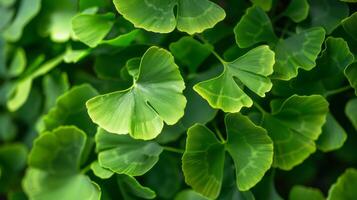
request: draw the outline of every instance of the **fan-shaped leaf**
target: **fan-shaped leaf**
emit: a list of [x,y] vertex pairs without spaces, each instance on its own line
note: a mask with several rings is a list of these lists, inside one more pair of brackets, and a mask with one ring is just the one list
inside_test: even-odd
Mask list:
[[302,21],[306,19],[309,13],[309,7],[308,0],[292,0],[287,8],[284,12],[284,15],[288,17],[292,20],[297,23]]
[[352,64],[346,68],[345,69],[344,73],[348,80],[350,84],[354,89],[355,91],[356,96],[357,94],[357,62]]
[[154,142],[150,141],[136,140],[127,135],[120,135],[109,133],[102,129],[99,129],[96,135],[96,140],[99,164],[103,167],[120,174],[126,174],[132,176],[138,176],[142,175],[152,168],[155,165],[159,158],[159,156],[163,150],[161,146]]
[[308,200],[325,200],[325,198],[321,191],[318,189],[308,187],[297,185],[298,186],[294,186],[290,192],[289,196],[289,200],[299,200],[303,199]]
[[321,133],[328,110],[328,102],[323,97],[318,95],[304,96],[300,96],[294,95],[287,99],[283,102],[279,101],[275,101],[272,105],[272,114],[265,114],[263,120],[263,127],[265,127],[274,143],[274,157],[273,166],[277,167],[284,170],[289,170],[303,161],[312,153],[316,150],[315,142]]
[[357,29],[356,25],[357,21],[357,12],[353,13],[352,15],[345,19],[341,22],[344,29],[350,36],[356,40],[357,40]]
[[[231,62],[223,62],[224,70],[222,74],[215,78],[198,83],[194,86],[194,90],[204,98],[214,108],[219,108],[226,112],[239,112],[242,107],[250,107],[253,103],[250,97],[243,92],[241,84],[247,87],[252,91],[262,97],[264,97],[266,92],[270,91],[272,84],[268,76],[273,73],[274,57],[274,52],[269,49],[269,47],[264,45],[251,50],[247,53],[239,58]],[[238,84],[234,78],[240,79]]]
[[107,179],[111,177],[115,173],[111,171],[100,166],[99,162],[97,161],[96,161],[92,163],[90,167],[91,167],[91,169],[96,176],[102,179]]
[[125,195],[136,197],[137,198],[132,198],[134,199],[138,198],[147,199],[153,199],[156,197],[156,193],[154,191],[147,187],[141,185],[134,177],[126,175],[118,175],[117,179],[119,187],[121,187],[121,190],[128,194]]
[[357,131],[357,98],[355,98],[351,100],[347,103],[345,110],[345,112],[350,121]]
[[272,5],[272,0],[250,0],[253,4],[260,7],[265,11],[269,11],[271,9]]
[[[189,129],[185,152],[182,159],[183,165],[182,165],[186,183],[190,185],[196,191],[210,198],[217,198],[220,192],[222,184],[223,172],[225,156],[225,149],[230,154],[234,161],[236,173],[236,180],[238,189],[244,191],[248,190],[256,184],[264,176],[265,172],[269,169],[272,162],[273,152],[273,145],[271,140],[264,129],[255,125],[246,117],[240,114],[230,114],[226,116],[225,123],[227,128],[228,139],[226,143],[218,141],[213,132],[204,126],[196,124]],[[250,172],[254,171],[254,177]]]
[[326,152],[338,149],[343,146],[347,138],[347,134],[341,125],[339,124],[331,113],[328,113],[327,118],[326,116],[326,121],[323,127],[322,132],[317,141],[317,148],[323,151]]
[[327,200],[331,200],[340,199],[347,200],[353,199],[357,196],[357,192],[355,188],[357,184],[357,170],[350,168],[352,169],[347,169],[337,180],[337,181],[330,189],[328,195]]
[[272,77],[277,79],[288,80],[292,78],[297,76],[299,67],[305,70],[310,70],[315,67],[316,64],[315,61],[317,57],[321,50],[321,47],[325,37],[325,31],[321,28],[312,28],[296,34],[286,39],[282,40],[278,42],[275,49],[276,57],[276,62],[274,66],[274,73]]
[[262,42],[269,42],[274,43],[277,39],[275,34],[270,20],[267,14],[259,7],[254,6],[247,9],[246,12],[235,27],[234,30],[236,41],[240,48],[244,48],[249,47],[255,44]]
[[[161,132],[163,125],[163,121],[170,125],[174,124],[183,116],[183,112],[186,104],[186,100],[182,93],[183,89],[185,88],[183,80],[171,54],[165,50],[156,47],[152,47],[146,51],[140,62],[138,78],[134,77],[134,84],[128,89],[98,96],[88,101],[87,106],[88,112],[93,121],[103,128],[110,132],[120,134],[125,134],[129,133],[133,138],[149,140],[154,138]],[[113,113],[107,113],[109,109]]]
[[[114,3],[119,13],[120,13],[137,27],[147,29],[145,30],[162,33],[168,33],[174,30],[177,24],[178,30],[192,34],[201,32],[208,28],[212,28],[217,23],[225,18],[225,14],[224,10],[214,3],[208,0],[145,0],[147,1],[135,0],[130,1],[122,0],[114,0]],[[175,18],[174,11],[174,6],[177,6],[177,18]]]

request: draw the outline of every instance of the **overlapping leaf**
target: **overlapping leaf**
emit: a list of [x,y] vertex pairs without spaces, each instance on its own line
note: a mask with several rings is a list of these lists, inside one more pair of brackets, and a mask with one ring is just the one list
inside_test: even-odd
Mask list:
[[[266,92],[270,91],[272,84],[268,76],[273,73],[274,57],[274,52],[269,49],[269,47],[264,45],[253,49],[239,58],[231,62],[222,61],[224,69],[223,73],[212,79],[201,82],[194,86],[194,90],[202,96],[214,108],[221,109],[226,112],[239,112],[242,107],[250,107],[253,103],[252,99],[242,90],[243,86],[247,87],[252,91],[262,97],[265,97]],[[237,78],[240,81],[236,81]]]
[[256,126],[246,117],[240,114],[230,114],[226,116],[225,121],[228,138],[226,143],[221,143],[209,129],[202,125],[195,125],[189,129],[185,152],[182,159],[183,165],[182,165],[186,183],[190,185],[194,190],[210,198],[217,198],[220,192],[222,184],[224,160],[225,160],[225,149],[230,154],[233,159],[235,165],[237,185],[239,189],[244,191],[249,189],[255,185],[261,179],[272,163],[273,149],[272,142],[267,133],[263,128]]
[[[114,0],[114,4],[119,13],[120,13],[127,19],[133,23],[136,27],[143,28],[149,31],[164,33],[172,32],[177,25],[178,30],[192,34],[201,32],[206,29],[211,28],[217,23],[225,18],[225,14],[224,10],[214,3],[208,0],[145,0],[147,1],[135,0],[130,1],[122,0]],[[174,7],[177,6],[177,17],[174,16]]]

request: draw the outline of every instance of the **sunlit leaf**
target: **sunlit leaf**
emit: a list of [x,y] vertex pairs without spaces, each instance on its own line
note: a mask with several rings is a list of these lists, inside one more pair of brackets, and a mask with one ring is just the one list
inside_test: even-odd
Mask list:
[[111,171],[100,166],[99,162],[97,161],[96,161],[92,163],[90,167],[91,167],[91,169],[96,176],[102,179],[107,179],[113,176],[114,172]]
[[255,5],[261,7],[264,11],[268,11],[270,10],[272,6],[273,0],[249,0]]
[[[192,34],[201,32],[206,29],[211,28],[217,23],[225,18],[225,14],[224,10],[214,3],[208,0],[168,0],[164,1],[150,0],[146,1],[134,0],[129,2],[125,0],[114,0],[114,4],[119,13],[120,13],[128,20],[133,23],[136,27],[143,28],[149,31],[164,33],[172,32],[177,25],[178,30]],[[177,6],[177,17],[174,16],[174,7]]]
[[[221,109],[225,112],[239,112],[242,107],[249,107],[253,104],[252,100],[243,90],[243,86],[245,86],[255,93],[264,98],[266,92],[270,91],[272,84],[268,76],[273,73],[274,57],[274,52],[269,49],[269,47],[264,45],[253,49],[244,55],[231,62],[227,62],[223,61],[224,70],[222,74],[217,77],[199,83],[194,86],[194,90],[204,98],[214,108]],[[239,82],[235,81],[239,79]]]
[[[137,78],[134,77],[134,84],[128,89],[98,96],[88,101],[87,106],[88,112],[92,120],[102,128],[110,132],[120,134],[125,134],[129,133],[134,138],[147,140],[155,138],[162,130],[164,121],[170,125],[174,124],[183,116],[186,103],[186,98],[181,94],[185,86],[183,80],[171,54],[166,50],[155,47],[151,47],[146,52],[141,59],[139,70],[139,74]],[[114,111],[108,114],[108,110]]]
[[307,187],[298,185],[293,187],[289,194],[289,200],[302,200],[300,199],[309,200],[325,200],[325,198],[321,191],[318,189]]

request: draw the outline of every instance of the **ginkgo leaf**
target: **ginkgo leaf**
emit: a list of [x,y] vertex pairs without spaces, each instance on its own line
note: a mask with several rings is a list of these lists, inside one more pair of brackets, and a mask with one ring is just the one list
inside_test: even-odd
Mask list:
[[194,191],[194,190],[193,190],[188,189],[184,190],[178,193],[174,199],[175,200],[207,200],[209,199],[205,197]]
[[[162,130],[164,121],[169,125],[173,125],[183,116],[186,103],[186,99],[182,94],[185,85],[183,80],[171,54],[165,50],[157,47],[151,47],[146,52],[141,59],[139,70],[139,74],[137,78],[134,77],[134,84],[128,89],[98,96],[91,99],[86,103],[89,114],[92,120],[102,128],[110,132],[120,134],[125,134],[129,133],[134,138],[147,140],[155,138]],[[113,112],[108,113],[108,109]]]
[[297,23],[302,21],[306,19],[309,13],[309,7],[308,0],[292,0],[285,11],[284,10],[284,15],[288,17],[292,20]]
[[[191,37],[187,36],[181,38],[176,42],[174,42],[170,44],[170,50],[174,57],[180,62],[186,66],[187,66],[190,72],[194,73],[202,62],[210,55],[212,50],[213,50],[213,46],[209,44],[203,44],[199,42]],[[196,56],[191,56],[194,55]]]
[[347,134],[343,128],[334,117],[331,113],[328,113],[327,118],[326,116],[326,121],[322,129],[322,132],[317,141],[317,148],[322,151],[326,152],[338,149],[343,146],[347,138]]
[[[265,97],[265,93],[269,91],[272,87],[272,84],[268,76],[273,73],[274,57],[274,52],[270,50],[268,46],[264,45],[265,46],[260,46],[251,50],[246,54],[231,62],[227,62],[223,61],[224,70],[222,74],[215,78],[198,83],[194,86],[194,90],[204,98],[214,108],[222,109],[225,112],[239,112],[242,107],[249,107],[254,103],[248,95],[243,92],[242,85],[247,87],[252,91],[262,97]],[[239,80],[239,84],[235,79],[235,78]]]
[[98,45],[110,31],[114,23],[114,17],[115,17],[113,13],[99,14],[91,14],[81,13],[73,18],[72,21],[72,28],[74,32],[74,33],[78,38],[78,39],[92,48]]
[[23,30],[28,23],[35,17],[40,10],[41,6],[41,0],[22,0],[21,2],[15,18],[11,24],[11,25],[6,28],[3,33],[6,40],[8,40],[12,42],[19,40],[23,32]]
[[355,98],[348,101],[348,102],[345,109],[345,112],[348,118],[356,130],[357,130],[357,98]]
[[357,62],[353,63],[346,68],[345,69],[344,73],[348,80],[350,84],[354,89],[355,91],[356,96],[357,94]]
[[100,166],[120,174],[126,174],[132,176],[139,176],[144,174],[154,166],[158,160],[163,148],[155,142],[151,141],[136,140],[127,135],[121,135],[109,133],[102,129],[99,129],[96,135],[96,149],[98,153],[98,159]]
[[357,12],[354,13],[350,16],[347,18],[346,18],[341,22],[344,29],[350,36],[356,40],[357,40],[357,29],[355,25],[357,22]]
[[349,9],[347,5],[344,3],[340,1],[322,0],[309,0],[310,10],[310,11],[309,15],[311,19],[310,22],[311,23],[311,27],[321,26],[325,29],[327,34],[331,34],[333,30],[337,28],[340,24],[343,19],[347,17],[349,13]]
[[126,175],[120,174],[122,175],[117,175],[117,180],[118,184],[122,191],[124,191],[125,195],[124,194],[125,198],[123,199],[131,199],[127,197],[129,196],[134,198],[133,199],[139,198],[146,199],[153,199],[156,197],[156,193],[154,191],[147,187],[141,185],[134,177]]
[[17,49],[12,60],[8,70],[8,76],[11,77],[15,77],[20,75],[25,69],[27,61],[26,58],[26,53],[22,48],[18,48],[20,49]]
[[[225,18],[225,13],[223,9],[214,3],[208,0],[168,0],[164,1],[150,0],[145,1],[137,0],[128,1],[124,0],[114,0],[114,4],[119,13],[120,13],[135,26],[139,28],[143,28],[149,31],[164,33],[172,32],[177,25],[178,30],[192,34],[201,32],[206,29],[211,28],[217,23]],[[177,17],[174,16],[174,7],[177,6]]]
[[249,0],[255,5],[261,7],[264,11],[268,11],[270,10],[272,6],[272,2],[274,1],[270,0]]
[[[261,180],[265,173],[270,168],[273,157],[273,144],[267,133],[264,129],[253,124],[248,117],[238,114],[228,114],[225,119],[228,138],[227,142],[222,142],[217,139],[213,132],[204,126],[196,124],[189,129],[186,145],[186,149],[182,159],[182,166],[186,183],[192,187],[196,191],[210,198],[217,198],[220,192],[222,184],[225,155],[225,150],[229,153],[235,164],[237,186],[239,190],[244,191],[248,190]],[[251,172],[255,172],[253,177]]]
[[336,183],[332,185],[328,193],[328,195],[327,200],[334,200],[338,199],[345,200],[350,200],[354,199],[357,195],[357,191],[356,191],[355,187],[357,184],[357,170],[352,168],[348,169],[338,178]]
[[299,200],[303,199],[308,200],[325,200],[325,198],[323,194],[319,189],[307,187],[299,185],[297,185],[292,188],[289,194],[289,200]]
[[275,101],[275,103],[271,104],[272,108],[272,114],[265,114],[263,118],[263,126],[268,132],[274,144],[274,157],[273,166],[277,167],[284,170],[289,170],[302,162],[312,153],[316,150],[315,140],[317,140],[322,131],[322,128],[324,124],[328,110],[328,103],[321,95],[301,96],[294,95],[284,101]]
[[82,84],[84,85],[75,86],[57,98],[55,106],[51,108],[47,114],[43,116],[44,127],[42,131],[48,130],[49,131],[54,129],[62,125],[74,125],[80,128],[93,136],[96,130],[96,126],[92,124],[90,119],[87,113],[85,105],[86,101],[95,96],[99,93],[91,86],[87,84]]
[[56,200],[60,199],[73,200],[83,199],[84,200],[100,200],[101,192],[100,188],[97,184],[93,182],[86,176],[82,174],[77,174],[70,176],[57,176],[41,170],[34,168],[28,168],[22,183],[24,189],[29,198],[33,200]]
[[80,162],[82,154],[83,154],[87,138],[85,133],[79,129],[73,126],[63,126],[56,129],[51,132],[47,132],[39,136],[35,141],[29,157],[29,163],[30,167],[27,171],[22,183],[26,193],[31,199],[38,200],[66,199],[71,200],[77,199],[92,200],[99,200],[101,193],[99,186],[83,174],[79,173]]
[[96,161],[92,163],[90,167],[91,167],[91,169],[96,176],[102,179],[107,179],[111,177],[114,173],[114,172],[104,168],[100,166],[99,162],[97,161]]
[[276,61],[274,67],[274,73],[272,76],[272,78],[284,80],[288,80],[297,76],[299,67],[308,71],[315,67],[316,63],[315,61],[317,57],[321,50],[321,47],[325,37],[325,33],[324,29],[320,28],[312,28],[298,33],[286,39],[279,41],[276,46],[274,50],[276,57]]
[[254,6],[247,9],[245,13],[237,24],[234,29],[235,38],[237,43],[239,47],[244,48],[249,47],[255,44],[263,42],[268,42],[275,43],[277,37],[274,32],[271,22],[267,14],[259,7]]

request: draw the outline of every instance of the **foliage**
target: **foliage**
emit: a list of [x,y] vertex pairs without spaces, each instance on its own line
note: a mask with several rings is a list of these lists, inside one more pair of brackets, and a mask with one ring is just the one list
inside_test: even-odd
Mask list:
[[89,0],[0,0],[0,199],[19,200],[73,200],[160,199],[193,200],[219,199],[226,200],[279,200],[283,199],[346,200],[357,199],[357,153],[357,0]]

